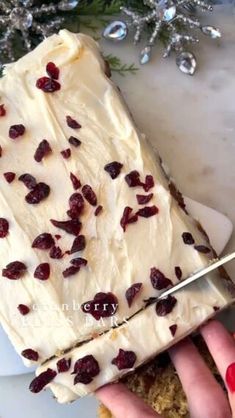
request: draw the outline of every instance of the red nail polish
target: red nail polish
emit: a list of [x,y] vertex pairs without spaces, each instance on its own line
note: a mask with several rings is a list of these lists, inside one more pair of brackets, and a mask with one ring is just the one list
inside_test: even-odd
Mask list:
[[227,368],[225,377],[227,385],[229,389],[232,393],[235,392],[235,362],[231,364]]

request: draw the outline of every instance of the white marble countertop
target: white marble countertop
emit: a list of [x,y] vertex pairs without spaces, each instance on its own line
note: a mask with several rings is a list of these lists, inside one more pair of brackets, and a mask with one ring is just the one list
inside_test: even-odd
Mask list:
[[[194,77],[185,76],[176,69],[173,56],[167,60],[162,59],[159,51],[154,56],[152,61],[134,76],[122,77],[114,73],[113,77],[120,87],[139,127],[145,133],[167,163],[181,190],[185,194],[228,215],[235,225],[235,62],[235,12],[218,10],[208,19],[206,15],[204,19],[222,28],[223,37],[220,42],[207,39],[194,49],[198,57],[198,70]],[[57,418],[78,418],[94,418],[96,414],[96,402],[94,398],[87,398],[73,404],[65,406],[58,405],[49,393],[45,392],[37,396],[30,394],[27,388],[32,376],[27,375],[15,377],[0,378],[0,418],[7,418]],[[105,44],[105,52],[120,55],[125,62],[135,62],[137,55],[137,49],[127,42],[124,48],[119,45]],[[227,267],[231,277],[235,279],[235,263]],[[232,327],[232,310],[225,315],[227,323]],[[227,250],[235,249],[235,235],[234,233]]]

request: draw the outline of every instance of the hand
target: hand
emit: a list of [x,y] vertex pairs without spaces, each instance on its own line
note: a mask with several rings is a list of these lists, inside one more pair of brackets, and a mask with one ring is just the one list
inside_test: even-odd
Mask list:
[[[181,381],[187,397],[191,418],[235,418],[235,343],[233,339],[220,322],[216,321],[212,321],[201,328],[201,333],[215,362],[228,390],[228,398],[212,374],[192,342],[187,338],[173,347],[169,351],[170,356],[174,364]],[[115,418],[162,418],[156,413],[140,399],[132,393],[121,383],[107,385],[96,392],[97,397],[110,409]]]

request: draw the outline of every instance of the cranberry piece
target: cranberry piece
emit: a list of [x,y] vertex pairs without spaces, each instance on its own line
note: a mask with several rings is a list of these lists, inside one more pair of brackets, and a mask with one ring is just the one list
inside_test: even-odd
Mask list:
[[136,214],[131,217],[130,216],[132,212],[133,209],[129,207],[125,207],[123,213],[121,220],[120,219],[120,224],[124,231],[125,232],[128,224],[136,222],[138,219],[138,215]]
[[182,277],[182,271],[180,267],[178,266],[176,266],[175,269],[175,274],[179,281]]
[[43,233],[41,234],[35,238],[32,244],[32,248],[35,248],[43,250],[47,250],[51,248],[54,244],[55,243],[54,239],[51,234],[47,233]]
[[136,283],[134,284],[128,288],[125,294],[128,304],[128,305],[130,308],[136,295],[140,292],[142,285],[142,283]]
[[195,245],[194,247],[198,252],[206,254],[211,252],[211,249],[210,248],[203,245]]
[[165,316],[171,312],[175,306],[177,302],[176,298],[174,296],[170,296],[170,295],[166,298],[158,301],[156,305],[156,312],[158,316]]
[[58,373],[62,373],[66,372],[70,369],[71,365],[71,360],[70,358],[68,359],[63,358],[61,359],[57,362],[57,367]]
[[61,86],[59,82],[48,77],[44,77],[46,76],[39,78],[36,83],[36,87],[46,93],[52,93],[56,91],[60,90]]
[[145,207],[140,209],[137,211],[137,215],[145,218],[148,218],[157,214],[158,214],[159,210],[155,205],[151,206],[145,206]]
[[99,374],[100,370],[99,364],[93,355],[87,355],[76,361],[74,368],[73,374],[76,374],[75,381],[74,379],[74,384],[78,383],[82,383],[87,384],[91,382],[93,378],[97,376]]
[[4,106],[6,105],[2,104],[0,106],[0,117],[2,117],[6,115],[6,110]]
[[74,190],[76,190],[80,188],[81,187],[81,183],[79,179],[72,173],[70,173],[70,179],[72,183]]
[[37,183],[35,177],[34,177],[31,175],[27,173],[24,174],[19,177],[19,181],[22,181],[25,186],[30,190],[34,189],[36,187]]
[[220,308],[217,306],[213,306],[213,309],[215,312],[219,310]]
[[32,349],[26,349],[22,351],[21,354],[23,357],[29,360],[36,361],[38,361],[39,357],[38,352]]
[[50,265],[47,263],[40,263],[35,270],[34,275],[34,277],[38,279],[43,281],[48,280],[48,279],[50,275]]
[[74,119],[70,116],[66,116],[66,121],[68,126],[73,129],[80,129],[81,127],[81,125]]
[[103,208],[100,204],[95,210],[94,215],[97,216],[98,216],[103,209]]
[[81,306],[84,313],[88,313],[92,315],[96,320],[100,320],[101,317],[108,317],[112,316],[116,313],[118,306],[118,300],[116,296],[110,292],[107,293],[101,292],[95,295],[94,299],[84,303]]
[[152,199],[153,195],[153,193],[146,195],[141,195],[137,194],[136,196],[138,204],[142,205],[146,204]]
[[48,384],[55,378],[57,374],[56,371],[53,370],[49,368],[47,370],[43,372],[34,379],[31,383],[29,387],[30,391],[34,393],[38,393],[43,390],[44,387]]
[[187,232],[184,232],[182,235],[183,242],[188,245],[191,245],[195,243],[194,239],[191,233]]
[[77,267],[81,268],[80,267],[88,265],[87,264],[87,260],[83,258],[79,257],[77,258],[73,259],[69,262],[74,266]]
[[4,218],[0,218],[0,238],[4,238],[8,235],[9,229],[9,225],[8,221]]
[[134,170],[125,176],[125,179],[129,187],[143,186],[140,180],[140,175],[138,171]]
[[5,178],[8,183],[12,183],[15,178],[15,173],[11,172],[6,172],[3,174]]
[[115,365],[119,370],[121,370],[133,367],[135,363],[137,358],[135,353],[132,351],[126,351],[122,349],[119,349],[119,352],[116,358],[113,359],[111,363]]
[[67,159],[71,157],[71,151],[69,148],[61,151],[61,155],[62,155],[64,159]]
[[46,67],[46,71],[50,78],[55,79],[53,80],[58,80],[59,78],[59,69],[53,62],[49,62]]
[[110,176],[113,179],[117,178],[120,173],[123,166],[124,165],[116,161],[114,161],[105,165],[104,169]]
[[69,267],[65,270],[63,272],[63,274],[62,272],[64,278],[70,277],[70,276],[74,275],[79,272],[80,268],[80,267],[71,266]]
[[52,150],[49,143],[46,139],[43,139],[39,144],[34,155],[34,159],[38,162],[41,162],[43,158],[52,152]]
[[80,235],[76,237],[72,245],[72,247],[70,251],[70,254],[81,251],[85,249],[86,243],[85,237],[84,235]]
[[92,206],[96,206],[97,204],[97,198],[95,193],[89,185],[84,185],[82,188],[82,192],[84,197]]
[[9,263],[2,271],[2,276],[5,277],[6,277],[11,280],[17,280],[21,278],[27,269],[25,264],[21,262],[17,261],[16,261]]
[[2,156],[2,147],[0,145],[0,159]]
[[42,182],[40,182],[26,195],[25,199],[27,203],[32,204],[37,204],[49,196],[50,192],[50,187],[46,184]]
[[77,138],[73,136],[70,136],[70,138],[68,140],[69,143],[75,147],[79,147],[81,145],[81,141]]
[[55,238],[58,240],[60,240],[62,238],[61,235],[57,234],[55,234]]
[[58,246],[53,246],[50,250],[49,254],[50,258],[55,259],[61,259],[63,256],[61,248]]
[[147,192],[152,188],[154,187],[154,180],[152,175],[147,175],[145,179],[145,184],[144,182],[143,187],[145,191],[146,192]]
[[76,236],[77,235],[78,235],[81,229],[82,224],[81,223],[78,219],[73,219],[66,221],[59,221],[51,219],[51,223],[56,227],[63,230],[68,233]]
[[17,308],[21,314],[21,315],[25,316],[26,315],[30,312],[30,308],[27,306],[23,304],[19,304]]
[[173,337],[176,333],[177,329],[177,325],[175,324],[174,324],[170,326],[169,329]]
[[150,269],[150,278],[153,288],[159,290],[165,289],[173,284],[171,280],[165,277],[165,276],[161,271],[154,267]]
[[79,215],[83,212],[84,208],[84,201],[83,196],[79,193],[74,193],[70,196],[69,201],[69,203],[70,209],[78,213],[76,214]]
[[16,139],[20,136],[24,135],[25,131],[25,129],[24,125],[20,124],[16,124],[18,125],[12,125],[9,130],[9,137],[12,139]]

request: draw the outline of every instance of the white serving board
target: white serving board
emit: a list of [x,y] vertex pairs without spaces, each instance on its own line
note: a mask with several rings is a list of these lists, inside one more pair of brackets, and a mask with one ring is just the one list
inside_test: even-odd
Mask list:
[[[231,221],[226,216],[191,199],[185,197],[185,202],[188,209],[192,216],[199,221],[209,236],[213,247],[219,255],[222,252],[230,238],[233,228]],[[22,363],[20,356],[15,351],[6,335],[1,327],[0,328],[0,376],[20,375],[32,372],[33,368],[26,368]]]

